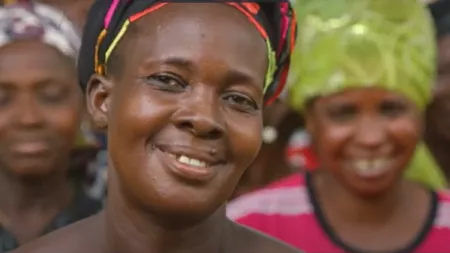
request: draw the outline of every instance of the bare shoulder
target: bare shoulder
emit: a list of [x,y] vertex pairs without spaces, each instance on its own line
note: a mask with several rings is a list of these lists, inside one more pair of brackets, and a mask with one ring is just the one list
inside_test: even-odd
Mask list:
[[58,253],[62,252],[67,253],[94,252],[101,252],[100,245],[101,247],[101,242],[99,230],[99,216],[93,216],[48,234],[11,252],[12,253]]
[[302,253],[302,251],[294,248],[285,243],[274,238],[268,236],[258,231],[243,226],[233,222],[232,228],[233,232],[232,238],[235,249],[234,252],[247,252],[270,253]]

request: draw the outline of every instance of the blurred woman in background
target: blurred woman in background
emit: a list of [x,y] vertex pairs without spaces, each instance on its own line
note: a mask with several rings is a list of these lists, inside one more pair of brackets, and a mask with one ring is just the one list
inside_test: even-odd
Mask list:
[[[424,122],[424,111],[430,100],[435,71],[435,50],[434,31],[431,18],[423,5],[414,0],[349,0],[335,1],[332,9],[328,0],[297,0],[299,23],[299,40],[295,51],[298,55],[296,71],[299,75],[289,92],[293,106],[304,114],[313,149],[317,155],[318,169],[286,178],[260,191],[241,197],[228,205],[229,217],[289,243],[308,252],[362,252],[450,252],[450,244],[446,241],[450,234],[448,219],[450,212],[450,197],[447,193],[430,189],[422,183],[415,183],[405,178],[404,173],[410,163],[414,163],[413,156],[422,137]],[[418,172],[427,171],[430,167],[422,167]]]
[[74,165],[71,160],[83,110],[81,90],[79,89],[75,63],[77,57],[80,39],[70,21],[56,9],[40,4],[24,3],[0,8],[0,243],[0,252],[8,251],[39,236],[95,213],[101,208],[100,203],[87,197],[78,182],[71,182],[68,176],[69,167]]

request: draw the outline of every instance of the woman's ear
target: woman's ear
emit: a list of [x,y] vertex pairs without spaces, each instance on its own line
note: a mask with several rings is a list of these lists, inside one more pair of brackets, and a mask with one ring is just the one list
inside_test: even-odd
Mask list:
[[108,115],[112,85],[111,81],[100,75],[95,74],[91,76],[91,77],[88,83],[86,94],[87,109],[96,127],[103,129],[107,129]]

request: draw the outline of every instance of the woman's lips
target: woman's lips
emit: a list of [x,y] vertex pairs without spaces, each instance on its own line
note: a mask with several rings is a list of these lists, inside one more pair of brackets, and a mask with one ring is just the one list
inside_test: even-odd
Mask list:
[[218,163],[211,163],[212,160],[207,161],[199,159],[202,155],[197,154],[195,158],[193,157],[192,153],[196,151],[185,149],[184,155],[181,150],[177,150],[177,153],[173,153],[169,151],[162,149],[158,147],[153,148],[153,152],[157,152],[157,154],[172,174],[178,177],[189,181],[204,182],[208,182],[213,178],[217,171],[216,167]]
[[46,142],[42,141],[35,141],[31,142],[24,142],[16,143],[11,146],[11,151],[12,149],[13,153],[25,155],[33,155],[45,153],[49,151],[49,146]]
[[390,171],[392,159],[388,157],[381,157],[374,159],[353,159],[350,161],[348,161],[348,165],[352,171],[362,178],[368,179],[372,179],[380,177],[384,175]]

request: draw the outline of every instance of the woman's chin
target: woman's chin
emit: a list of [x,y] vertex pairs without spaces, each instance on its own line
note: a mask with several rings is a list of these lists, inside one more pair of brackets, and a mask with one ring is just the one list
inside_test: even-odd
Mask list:
[[365,182],[356,185],[354,184],[347,187],[353,192],[357,195],[363,198],[378,198],[386,195],[392,193],[392,186],[396,184],[395,183],[391,183],[384,181],[385,182],[380,182],[369,184]]
[[[216,211],[224,201],[220,201],[220,197],[210,197],[199,194],[194,195],[187,189],[185,190],[167,191],[162,194],[139,194],[135,200],[136,204],[145,209],[150,213],[173,220],[177,220],[179,222],[189,217],[189,220],[200,220],[206,218]],[[217,201],[209,201],[214,198]]]
[[363,172],[348,169],[341,172],[339,176],[341,183],[350,191],[354,194],[366,198],[375,198],[380,197],[391,192],[396,183],[402,175],[402,171],[395,169],[389,169],[384,171],[380,171],[372,172],[371,171],[362,173]]

